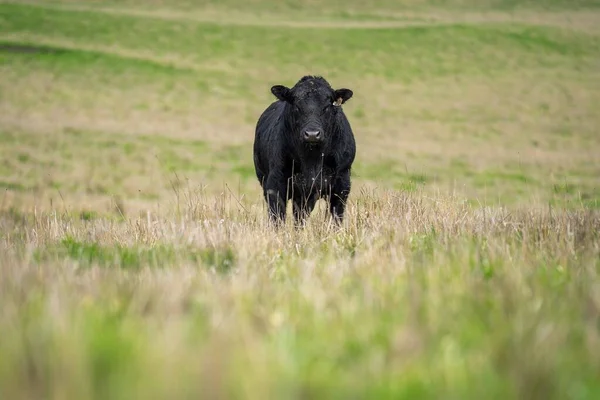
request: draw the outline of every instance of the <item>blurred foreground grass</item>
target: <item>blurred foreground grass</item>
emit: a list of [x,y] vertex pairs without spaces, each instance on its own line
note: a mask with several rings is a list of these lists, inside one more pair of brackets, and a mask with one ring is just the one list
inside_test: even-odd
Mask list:
[[[362,2],[186,1],[0,2],[0,398],[360,398],[465,398],[588,399],[600,397],[599,183],[600,19],[596,1],[458,1]],[[339,231],[328,225],[324,204],[319,204],[306,230],[273,232],[267,228],[263,201],[254,174],[251,148],[256,118],[271,100],[270,85],[291,84],[307,73],[322,74],[336,87],[351,87],[356,95],[345,107],[357,135],[358,148],[347,222]]]
[[475,209],[449,197],[424,200],[421,196],[362,192],[350,210],[347,228],[337,232],[321,222],[325,209],[318,212],[305,231],[269,232],[261,212],[242,212],[230,196],[195,202],[202,210],[182,205],[180,215],[150,216],[126,221],[86,220],[56,214],[22,215],[2,214],[0,297],[1,304],[0,383],[4,398],[287,398],[462,398],[593,399],[600,393],[597,377],[600,370],[600,287],[597,280],[600,267],[600,216],[591,210],[563,211],[528,210],[514,213],[496,209]]
[[[577,21],[557,23],[562,12],[539,11],[538,19],[518,19],[519,13],[483,15],[470,22],[452,22],[466,13],[461,10],[423,22],[418,26],[378,27],[374,25],[344,27],[345,19],[304,27],[269,26],[271,19],[264,17],[265,25],[220,22],[219,12],[212,22],[194,20],[204,8],[173,16],[160,8],[130,8],[131,1],[108,9],[93,1],[85,8],[69,8],[69,1],[64,6],[0,4],[0,89],[1,187],[6,189],[3,206],[54,208],[58,202],[72,208],[106,210],[114,197],[122,198],[129,210],[144,210],[173,197],[172,182],[179,178],[218,194],[226,185],[240,196],[258,197],[260,192],[253,172],[251,149],[256,118],[273,99],[268,88],[276,82],[291,85],[304,74],[323,74],[335,86],[351,87],[356,95],[345,107],[357,135],[358,152],[354,175],[356,184],[407,190],[452,191],[476,203],[513,206],[527,203],[598,207],[600,169],[597,162],[600,91],[600,31],[576,30]],[[584,18],[594,18],[596,11],[587,11]],[[280,14],[292,21],[296,13]]]

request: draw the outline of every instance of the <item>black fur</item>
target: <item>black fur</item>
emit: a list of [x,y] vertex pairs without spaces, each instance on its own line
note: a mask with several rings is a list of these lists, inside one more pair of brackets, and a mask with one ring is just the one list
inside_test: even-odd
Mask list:
[[[302,223],[314,208],[316,201],[320,198],[328,198],[330,213],[337,222],[341,222],[344,216],[345,204],[349,195],[351,186],[351,167],[354,161],[356,150],[354,135],[349,122],[340,106],[352,97],[353,92],[348,89],[334,90],[324,78],[313,76],[303,76],[292,89],[281,85],[272,86],[271,91],[278,100],[271,104],[260,116],[256,126],[254,146],[254,164],[257,177],[263,189],[271,220],[277,224],[283,222],[286,216],[286,203],[291,198],[293,202],[293,212],[296,224]],[[308,142],[304,135],[320,131],[319,142]]]

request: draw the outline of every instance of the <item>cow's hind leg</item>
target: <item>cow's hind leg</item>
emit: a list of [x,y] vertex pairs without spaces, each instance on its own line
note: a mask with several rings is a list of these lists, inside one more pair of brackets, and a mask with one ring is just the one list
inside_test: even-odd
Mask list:
[[349,196],[351,187],[350,170],[346,170],[338,175],[336,178],[329,197],[330,209],[331,215],[337,223],[341,223],[343,219],[347,200]]
[[274,223],[278,226],[285,222],[286,212],[286,180],[280,174],[270,173],[266,180],[264,188],[264,193],[265,199],[268,205],[270,221]]

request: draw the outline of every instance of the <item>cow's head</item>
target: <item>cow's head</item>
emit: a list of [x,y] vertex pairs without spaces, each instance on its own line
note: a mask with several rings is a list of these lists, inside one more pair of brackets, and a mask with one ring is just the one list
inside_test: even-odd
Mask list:
[[334,90],[325,79],[321,77],[305,76],[296,83],[291,89],[281,85],[276,85],[271,88],[271,92],[280,100],[287,103],[290,111],[288,123],[297,139],[311,145],[327,143],[330,139],[339,108],[343,104],[353,96],[352,90],[345,88]]

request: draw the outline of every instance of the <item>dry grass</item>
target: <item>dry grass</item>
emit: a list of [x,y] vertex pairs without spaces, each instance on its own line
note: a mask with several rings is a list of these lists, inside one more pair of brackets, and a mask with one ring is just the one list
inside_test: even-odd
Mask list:
[[180,212],[162,217],[152,214],[123,221],[102,219],[86,221],[56,213],[32,215],[2,214],[1,327],[3,333],[0,382],[8,398],[86,398],[95,396],[117,398],[204,395],[245,398],[351,395],[355,397],[458,397],[562,398],[572,392],[579,398],[594,398],[599,355],[600,290],[598,286],[600,217],[592,211],[526,210],[514,213],[499,209],[475,209],[451,198],[376,192],[357,194],[344,228],[338,231],[323,223],[326,213],[319,209],[305,230],[270,231],[259,203],[241,209],[235,199],[192,194],[176,208]]

